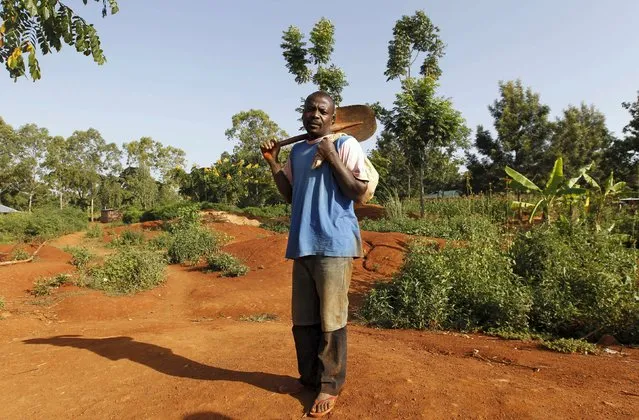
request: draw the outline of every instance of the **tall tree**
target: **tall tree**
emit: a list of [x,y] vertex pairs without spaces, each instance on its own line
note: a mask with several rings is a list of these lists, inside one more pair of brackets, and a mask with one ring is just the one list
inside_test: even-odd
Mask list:
[[334,36],[335,28],[331,21],[322,17],[314,26],[310,34],[310,41],[311,45],[308,49],[304,40],[305,36],[297,26],[291,26],[283,33],[281,46],[288,71],[295,76],[295,81],[299,84],[311,82],[320,90],[324,91],[331,95],[337,106],[342,102],[342,90],[348,85],[345,74],[341,69],[331,62],[331,56],[334,50]]
[[45,162],[47,145],[49,138],[48,130],[44,128],[40,128],[34,124],[27,124],[16,130],[16,146],[15,151],[16,163],[13,169],[20,193],[25,194],[28,198],[28,211],[31,212],[34,198],[37,191],[42,189],[43,185],[44,176],[46,172]]
[[[94,27],[79,16],[68,6],[58,0],[0,0],[0,63],[4,63],[7,70],[12,78],[16,79],[27,74],[27,70],[34,81],[40,79],[41,75],[37,54],[37,49],[43,54],[48,54],[54,50],[60,51],[63,42],[71,46],[75,46],[77,51],[87,56],[92,56],[95,62],[100,65],[105,63],[106,59],[100,45],[100,40]],[[94,0],[102,4],[102,16],[106,17],[108,13],[114,14],[118,12],[118,5],[116,0]],[[88,0],[82,0],[86,6]],[[28,54],[26,62],[24,56]]]
[[76,131],[68,138],[62,142],[60,140],[52,141],[47,161],[50,171],[49,178],[61,195],[66,191],[72,191],[76,198],[76,203],[86,208],[92,219],[94,212],[95,203],[102,181],[120,172],[121,168],[120,160],[121,152],[116,144],[106,142],[97,130],[91,128],[85,131]]
[[624,138],[619,140],[614,141],[605,153],[604,160],[604,166],[607,172],[614,171],[615,178],[627,181],[629,186],[634,189],[639,189],[639,92],[637,92],[637,98],[635,102],[623,102],[622,105],[624,109],[628,110],[631,118],[628,124],[623,129]]
[[[412,16],[404,16],[396,22],[388,49],[389,56],[385,73],[389,80],[401,79],[401,90],[396,96],[393,109],[387,110],[377,106],[377,114],[384,127],[378,150],[382,154],[392,152],[392,165],[395,171],[405,166],[408,185],[414,168],[416,167],[422,216],[424,212],[424,186],[427,182],[431,189],[436,190],[456,182],[459,162],[454,156],[458,149],[468,147],[468,130],[460,113],[454,109],[450,100],[437,95],[438,79],[441,74],[439,61],[444,55],[444,43],[439,37],[439,28],[435,26],[423,11],[418,11]],[[412,67],[422,53],[424,58],[417,73],[412,71]]]
[[552,133],[552,124],[548,119],[551,108],[541,103],[539,94],[535,93],[529,88],[524,88],[520,80],[499,83],[500,96],[489,109],[494,121],[497,138],[506,156],[507,164],[533,180],[546,173],[544,163],[544,157],[549,145],[550,137]]
[[439,65],[439,61],[444,55],[445,45],[439,37],[439,28],[433,24],[424,11],[418,11],[412,16],[405,15],[397,21],[393,29],[393,38],[389,43],[387,69],[384,74],[388,77],[388,81],[398,78],[403,79],[411,77],[411,68],[419,56],[424,52],[425,56],[419,70],[420,75],[437,78],[442,74]]
[[504,169],[507,161],[505,153],[501,144],[493,138],[492,134],[481,125],[479,125],[476,130],[473,146],[478,151],[479,155],[469,152],[466,153],[466,164],[470,178],[470,184],[472,188],[472,192],[489,191],[495,188],[500,188],[500,182],[504,177]]
[[434,78],[427,76],[419,78],[408,78],[402,82],[402,91],[397,94],[392,113],[392,119],[385,128],[393,132],[396,137],[406,139],[403,144],[410,163],[419,170],[419,189],[421,214],[424,214],[424,185],[426,181],[438,189],[450,179],[451,171],[451,165],[455,166],[454,155],[458,150],[467,148],[469,131],[460,112],[454,109],[451,101],[446,98],[436,96],[437,83]]
[[0,117],[0,203],[2,203],[2,196],[14,186],[13,168],[14,169],[16,153],[15,149],[16,145],[15,130]]
[[229,141],[235,142],[233,154],[246,161],[252,163],[256,163],[266,166],[262,157],[260,150],[260,144],[266,140],[283,138],[288,137],[288,134],[278,126],[275,122],[271,120],[267,113],[262,110],[251,109],[251,110],[240,112],[232,116],[232,127],[224,132]]
[[597,179],[602,179],[606,175],[602,169],[602,160],[613,139],[606,125],[605,116],[592,105],[588,106],[582,103],[580,107],[570,106],[564,110],[562,118],[558,118],[554,126],[554,132],[551,139],[549,158],[554,162],[556,158],[563,157],[564,172],[572,176],[576,176],[579,169],[591,163],[595,164],[589,173]]
[[156,141],[149,137],[142,137],[140,140],[124,143],[122,148],[126,151],[127,165],[134,167],[144,167],[148,168],[151,174],[158,177],[163,182],[170,172],[176,167],[183,167],[185,164],[185,152],[181,149],[169,145],[165,146],[160,142]]

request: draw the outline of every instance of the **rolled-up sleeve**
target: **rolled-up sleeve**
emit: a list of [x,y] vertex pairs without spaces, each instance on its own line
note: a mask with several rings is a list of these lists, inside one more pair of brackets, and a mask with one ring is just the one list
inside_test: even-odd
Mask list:
[[359,180],[368,182],[369,180],[367,172],[365,168],[365,162],[366,156],[359,142],[355,138],[351,137],[343,143],[339,149],[339,153],[340,158],[345,165],[353,174]]

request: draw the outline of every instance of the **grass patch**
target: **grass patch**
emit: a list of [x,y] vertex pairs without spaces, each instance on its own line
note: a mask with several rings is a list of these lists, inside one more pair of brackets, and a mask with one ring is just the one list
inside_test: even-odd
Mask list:
[[278,319],[278,316],[274,314],[264,313],[258,313],[260,314],[244,315],[240,316],[239,320],[241,321],[250,322],[256,322],[260,323],[263,322],[274,321]]
[[107,245],[111,248],[115,248],[131,246],[139,246],[144,244],[144,234],[140,231],[128,230],[124,230],[120,235],[116,237]]
[[120,249],[115,254],[108,256],[103,265],[91,268],[86,279],[86,285],[93,288],[117,294],[128,294],[152,288],[162,283],[165,278],[166,263],[162,256],[151,250],[129,247]]
[[95,256],[90,252],[88,248],[84,247],[74,247],[68,246],[64,248],[64,252],[70,253],[72,257],[71,262],[77,269],[82,270],[86,269],[89,263]]
[[97,224],[93,224],[91,225],[90,225],[85,234],[85,237],[88,238],[92,239],[101,238],[103,234],[103,230],[101,226]]
[[29,259],[31,256],[31,254],[23,248],[21,247],[16,247],[11,254],[10,259],[13,261],[20,261]]
[[566,339],[562,338],[557,340],[547,341],[542,341],[541,344],[542,347],[553,351],[564,353],[598,354],[599,350],[595,344],[589,343],[585,341],[576,339]]
[[56,289],[65,284],[71,283],[71,276],[67,274],[59,274],[54,277],[38,279],[34,284],[33,289],[30,290],[30,293],[34,296],[39,297],[46,296],[50,295],[52,290]]
[[207,265],[209,270],[216,271],[220,271],[222,276],[227,277],[236,277],[245,275],[250,269],[238,259],[232,255],[224,252],[217,252],[207,257]]

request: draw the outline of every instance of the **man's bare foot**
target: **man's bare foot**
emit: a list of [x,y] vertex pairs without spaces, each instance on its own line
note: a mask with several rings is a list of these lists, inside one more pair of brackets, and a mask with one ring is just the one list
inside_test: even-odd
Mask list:
[[278,388],[278,392],[284,394],[297,394],[305,390],[306,388],[302,383],[297,380],[296,381],[292,381],[289,383],[280,385]]
[[322,417],[326,415],[331,412],[334,407],[336,403],[337,397],[326,393],[319,393],[309,413],[310,417]]

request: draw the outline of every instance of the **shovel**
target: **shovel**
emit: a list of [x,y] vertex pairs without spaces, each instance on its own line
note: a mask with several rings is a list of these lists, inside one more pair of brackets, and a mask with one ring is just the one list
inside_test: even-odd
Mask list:
[[[334,133],[345,133],[355,138],[361,142],[366,140],[375,134],[377,128],[375,114],[371,108],[365,105],[351,105],[336,108],[336,118],[330,130]],[[309,139],[308,133],[306,133],[279,141],[280,146],[288,145],[299,141]]]

